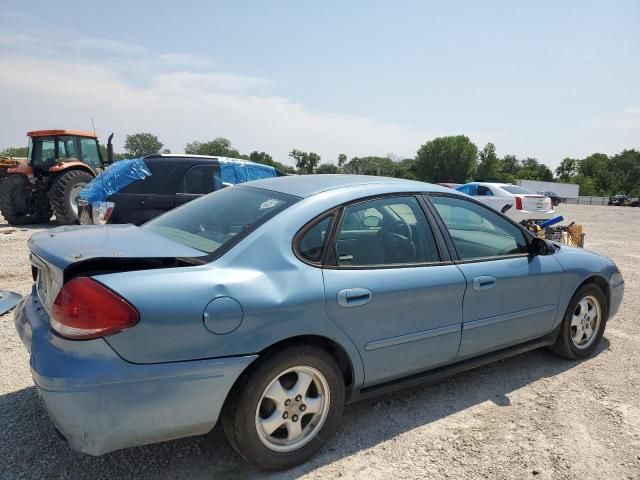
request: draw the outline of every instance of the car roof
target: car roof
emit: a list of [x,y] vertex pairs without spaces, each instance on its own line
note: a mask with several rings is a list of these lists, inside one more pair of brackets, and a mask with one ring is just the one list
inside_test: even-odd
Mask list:
[[473,185],[490,186],[501,187],[508,186],[512,186],[512,184],[496,182],[477,182],[473,181],[475,182],[470,182],[465,185]]
[[326,191],[364,185],[383,186],[391,191],[395,188],[402,192],[411,191],[432,192],[453,193],[450,188],[440,186],[423,182],[388,177],[340,174],[314,174],[312,175],[294,175],[264,179],[248,182],[244,185],[271,190],[304,198]]
[[205,163],[210,162],[213,164],[217,164],[221,162],[238,163],[245,163],[254,164],[254,162],[247,160],[228,157],[186,154],[154,154],[143,157],[145,161],[151,160],[155,162],[166,162],[185,161],[189,161],[192,163]]

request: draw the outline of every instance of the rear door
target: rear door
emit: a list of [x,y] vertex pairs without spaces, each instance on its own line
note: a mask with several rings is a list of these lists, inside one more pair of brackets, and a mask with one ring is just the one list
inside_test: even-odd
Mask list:
[[110,223],[132,223],[138,225],[147,221],[175,207],[175,192],[167,193],[165,186],[170,179],[175,169],[175,164],[164,159],[146,159],[145,162],[152,174],[144,179],[135,181],[107,199],[115,204]]
[[543,336],[550,332],[555,320],[563,274],[563,269],[553,256],[534,256],[529,254],[525,233],[516,225],[494,211],[476,203],[460,197],[434,195],[429,197],[451,238],[451,246],[458,258],[456,262],[466,281],[466,291],[464,297],[462,338],[459,357],[464,358],[485,353]]
[[451,362],[455,359],[459,347],[462,316],[462,300],[465,287],[465,280],[459,269],[450,261],[446,253],[441,256],[443,238],[439,231],[434,232],[417,198],[411,195],[371,198],[345,207],[330,248],[333,259],[323,270],[327,314],[355,343],[363,360],[367,385],[380,383]]

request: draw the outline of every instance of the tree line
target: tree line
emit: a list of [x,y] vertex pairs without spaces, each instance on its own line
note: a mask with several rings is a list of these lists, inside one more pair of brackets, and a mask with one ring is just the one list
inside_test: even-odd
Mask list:
[[[289,156],[295,166],[286,165],[273,159],[267,152],[254,150],[248,154],[240,153],[227,138],[219,137],[209,141],[194,141],[186,144],[184,153],[244,159],[271,166],[286,173],[307,174],[354,174],[384,176],[419,180],[434,183],[465,183],[472,180],[494,181],[512,183],[517,179],[569,182],[580,184],[580,195],[592,195],[605,196],[622,193],[640,197],[640,151],[633,149],[625,150],[611,157],[598,152],[583,159],[565,158],[554,172],[546,165],[535,158],[529,157],[520,159],[513,155],[497,156],[494,143],[487,143],[481,150],[465,135],[437,137],[427,142],[419,148],[414,158],[401,159],[390,156],[369,156],[348,158],[345,154],[341,154],[333,161],[322,163],[320,154],[292,149]],[[134,158],[155,153],[170,153],[156,135],[145,132],[125,136],[124,153],[115,154],[115,159]],[[26,148],[10,148],[0,152],[0,156],[27,156]],[[106,158],[106,149],[102,144],[103,158]]]

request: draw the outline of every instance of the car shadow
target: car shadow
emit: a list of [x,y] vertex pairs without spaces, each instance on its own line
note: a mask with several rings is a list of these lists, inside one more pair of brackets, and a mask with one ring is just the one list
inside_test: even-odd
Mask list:
[[[49,478],[189,478],[199,479],[238,478],[265,478],[265,473],[247,464],[229,445],[219,426],[207,435],[123,450],[98,457],[92,457],[71,451],[64,442],[58,439],[40,403],[34,386],[0,396],[0,448],[6,478],[35,478],[45,476]],[[492,402],[501,408],[510,408],[509,394],[541,379],[559,375],[581,363],[560,358],[546,350],[542,349],[530,352],[466,372],[436,385],[415,387],[346,406],[341,428],[320,453],[306,463],[289,471],[269,474],[269,478],[290,478],[299,476],[373,446],[399,435],[487,401]],[[596,350],[595,356],[609,348],[609,342],[605,337]]]

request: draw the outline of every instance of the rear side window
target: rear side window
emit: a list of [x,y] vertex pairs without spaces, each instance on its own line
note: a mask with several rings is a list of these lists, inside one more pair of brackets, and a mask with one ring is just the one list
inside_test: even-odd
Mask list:
[[299,240],[297,249],[300,256],[311,263],[319,263],[322,259],[327,240],[333,221],[333,215],[330,215],[318,221],[312,226],[308,228]]
[[493,194],[489,187],[478,185],[477,190],[477,195],[480,196],[493,196]]
[[178,188],[178,193],[199,194],[203,195],[210,193],[214,190],[216,175],[219,177],[219,167],[210,165],[204,166],[194,166],[186,172]]
[[234,186],[217,191],[197,199],[152,220],[141,227],[159,235],[209,254],[211,259],[224,252],[261,225],[299,200],[297,197],[263,189]]

